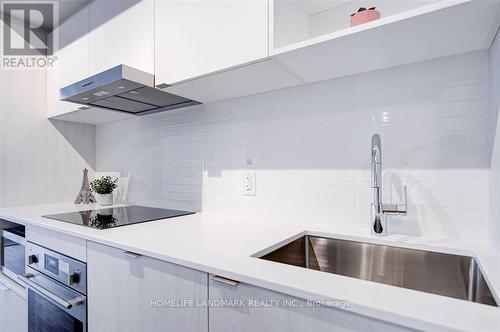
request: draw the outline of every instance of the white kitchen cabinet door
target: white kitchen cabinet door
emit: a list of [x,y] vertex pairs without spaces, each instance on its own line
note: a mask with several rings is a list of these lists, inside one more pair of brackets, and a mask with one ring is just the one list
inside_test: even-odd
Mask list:
[[27,313],[27,305],[26,301],[2,283],[0,283],[0,331],[5,332],[27,332],[28,328],[27,327],[28,320]]
[[97,0],[90,4],[90,71],[92,75],[114,67],[123,64],[154,74],[154,12],[155,8],[153,0]]
[[88,321],[89,331],[96,332],[107,332],[111,331],[132,332],[143,331],[152,332],[185,331],[194,332],[201,331],[206,332],[208,327],[208,308],[204,306],[196,306],[197,301],[201,303],[207,300],[208,294],[206,273],[143,256],[135,256],[122,250],[88,241],[87,257],[88,289]]
[[87,78],[90,76],[90,7],[85,7],[71,17],[55,30],[54,35],[57,41],[58,48],[54,55],[54,67],[47,70],[47,117],[53,119],[91,124],[99,124],[123,119],[131,117],[129,114],[101,109],[93,107],[89,108],[75,103],[60,101],[59,96],[59,89]]
[[309,306],[307,301],[243,283],[233,286],[210,279],[209,284],[209,293],[210,303],[236,303],[237,305],[218,306],[209,308],[209,332],[230,332],[234,331],[243,332],[301,332],[306,331],[325,332],[370,331],[403,332],[414,331],[404,327],[362,316],[340,309],[322,306]]
[[156,0],[155,19],[155,40],[156,84],[171,84],[264,58],[268,56],[268,0],[198,0],[194,1],[176,0]]
[[61,101],[59,99],[59,89],[68,85],[89,77],[89,9],[88,6],[71,17],[54,31],[54,36],[58,41],[58,49],[54,55],[55,60],[53,68],[48,68],[47,73],[47,116],[50,118],[77,110],[82,105]]

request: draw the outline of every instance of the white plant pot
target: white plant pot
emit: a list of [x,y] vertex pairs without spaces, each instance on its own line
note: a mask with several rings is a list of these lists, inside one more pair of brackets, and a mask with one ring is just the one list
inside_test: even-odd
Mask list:
[[109,194],[99,194],[99,201],[100,205],[106,206],[108,205],[112,205],[113,203],[113,194],[111,193]]

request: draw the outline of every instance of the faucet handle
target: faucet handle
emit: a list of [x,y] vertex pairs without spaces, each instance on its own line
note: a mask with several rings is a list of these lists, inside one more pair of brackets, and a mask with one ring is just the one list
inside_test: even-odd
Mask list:
[[408,206],[407,201],[407,187],[405,184],[403,187],[403,203],[397,204],[383,204],[382,208],[383,212],[383,213],[391,215],[406,215],[407,213]]
[[407,197],[407,187],[405,184],[403,187],[403,203],[399,204],[397,204],[397,213],[401,215],[406,215],[407,213],[408,206]]

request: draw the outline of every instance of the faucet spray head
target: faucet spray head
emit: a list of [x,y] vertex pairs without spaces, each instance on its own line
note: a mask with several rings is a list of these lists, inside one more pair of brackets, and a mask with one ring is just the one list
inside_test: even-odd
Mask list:
[[372,159],[372,163],[376,163],[381,164],[382,160],[381,152],[381,137],[379,134],[375,134],[372,136],[371,145]]
[[371,182],[372,188],[381,188],[382,184],[382,163],[381,138],[379,134],[373,134],[371,142]]

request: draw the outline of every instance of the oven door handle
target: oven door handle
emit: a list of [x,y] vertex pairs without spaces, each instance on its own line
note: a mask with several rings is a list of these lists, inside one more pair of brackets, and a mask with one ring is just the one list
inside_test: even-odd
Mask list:
[[31,279],[35,277],[32,273],[26,273],[21,275],[18,275],[18,279],[24,284],[28,287],[50,299],[52,301],[67,309],[71,309],[75,307],[84,303],[86,299],[86,297],[82,295],[68,300],[62,298],[54,294],[48,290],[31,280]]

